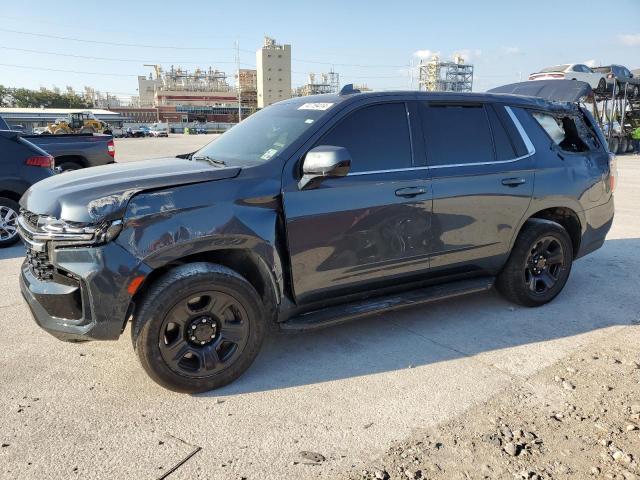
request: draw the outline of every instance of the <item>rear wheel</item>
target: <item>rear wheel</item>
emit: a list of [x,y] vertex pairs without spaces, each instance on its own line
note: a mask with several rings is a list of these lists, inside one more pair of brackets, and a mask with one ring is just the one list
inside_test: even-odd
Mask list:
[[619,139],[616,137],[612,137],[609,142],[609,151],[612,153],[617,153],[619,145]]
[[628,138],[623,136],[620,140],[618,149],[617,154],[624,154],[627,152],[628,144]]
[[194,393],[206,391],[224,386],[242,375],[255,359],[265,336],[265,321],[261,299],[251,284],[234,271],[219,265],[204,263],[195,263],[181,266],[167,273],[152,285],[142,301],[132,329],[133,342],[143,367],[152,379],[164,387],[179,392]]
[[0,248],[7,247],[16,243],[19,239],[17,228],[17,220],[19,209],[18,203],[11,199],[3,197],[0,197]]
[[570,273],[573,257],[573,249],[570,237],[564,228],[555,222],[541,220],[528,222],[519,234],[507,263],[498,277],[496,285],[498,289],[507,299],[522,305],[532,307],[543,305],[549,302],[558,295],[565,285]]
[[79,164],[75,162],[67,161],[68,162],[64,162],[59,165],[57,165],[60,169],[62,172],[66,172],[76,170],[83,168],[82,165]]

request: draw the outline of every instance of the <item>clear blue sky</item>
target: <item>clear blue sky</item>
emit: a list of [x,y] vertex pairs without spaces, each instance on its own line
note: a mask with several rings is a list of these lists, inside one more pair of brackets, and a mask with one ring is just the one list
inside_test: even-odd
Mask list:
[[[544,66],[571,62],[620,63],[632,68],[640,68],[640,0],[616,0],[614,16],[606,14],[609,3],[600,3],[604,7],[596,10],[583,0],[481,1],[460,0],[456,2],[406,1],[266,1],[218,2],[195,0],[184,2],[142,1],[56,2],[33,0],[27,2],[3,2],[0,29],[0,84],[33,88],[70,85],[79,90],[85,85],[119,94],[136,94],[136,75],[150,73],[143,63],[160,63],[167,67],[173,64],[189,68],[212,65],[232,74],[234,70],[234,41],[240,41],[242,63],[247,67],[255,65],[255,52],[266,33],[281,42],[293,44],[293,86],[304,83],[308,72],[324,72],[334,63],[343,83],[356,82],[383,89],[408,87],[408,65],[418,51],[439,52],[445,58],[456,52],[466,53],[476,72],[474,90],[481,91],[497,85],[513,82]],[[154,47],[102,45],[27,35],[6,30],[127,44],[146,45]],[[7,64],[79,72],[101,72],[105,74],[67,73],[12,67]],[[134,61],[117,61],[52,55],[36,51],[78,56],[114,58]]]

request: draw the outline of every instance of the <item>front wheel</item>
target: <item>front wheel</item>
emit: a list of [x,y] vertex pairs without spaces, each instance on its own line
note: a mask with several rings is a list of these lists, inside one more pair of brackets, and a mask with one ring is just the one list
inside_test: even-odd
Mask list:
[[498,289],[507,299],[524,306],[533,307],[543,305],[551,301],[558,295],[565,285],[570,273],[573,259],[573,249],[571,240],[566,230],[560,225],[554,222],[545,220],[536,220],[527,222],[518,236],[510,256],[506,264],[497,279],[496,285]]
[[596,90],[598,93],[602,93],[606,92],[607,86],[606,80],[603,78],[601,78],[597,86]]
[[142,365],[153,380],[164,387],[177,392],[196,393],[219,388],[235,380],[247,370],[257,355],[265,335],[265,317],[260,297],[251,284],[236,272],[223,266],[206,263],[194,263],[180,266],[166,273],[155,282],[144,296],[132,327],[132,339]]
[[19,239],[17,228],[17,220],[19,209],[18,203],[11,199],[3,197],[0,197],[0,248],[8,247],[16,243]]

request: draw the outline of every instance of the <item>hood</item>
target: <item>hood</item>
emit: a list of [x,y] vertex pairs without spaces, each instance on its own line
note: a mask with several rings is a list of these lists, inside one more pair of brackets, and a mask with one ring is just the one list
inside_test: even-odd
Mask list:
[[511,84],[488,90],[488,93],[513,94],[540,98],[551,101],[566,102],[574,103],[579,102],[582,98],[590,96],[593,92],[591,86],[586,82],[571,80],[536,80]]
[[21,207],[33,213],[73,222],[90,223],[121,218],[128,202],[132,196],[141,191],[237,177],[241,169],[236,167],[215,167],[202,162],[197,162],[176,158],[159,159],[120,164],[114,164],[78,170],[53,176],[35,184],[25,193],[20,202]]

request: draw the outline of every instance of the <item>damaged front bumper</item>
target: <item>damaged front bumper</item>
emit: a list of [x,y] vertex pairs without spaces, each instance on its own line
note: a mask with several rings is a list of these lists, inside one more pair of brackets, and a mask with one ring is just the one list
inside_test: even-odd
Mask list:
[[56,247],[50,242],[40,245],[35,245],[26,240],[27,256],[22,266],[20,280],[21,291],[38,325],[59,339],[69,341],[92,340],[116,340],[124,329],[129,315],[132,295],[127,288],[135,278],[147,276],[151,269],[115,242],[96,247]]

